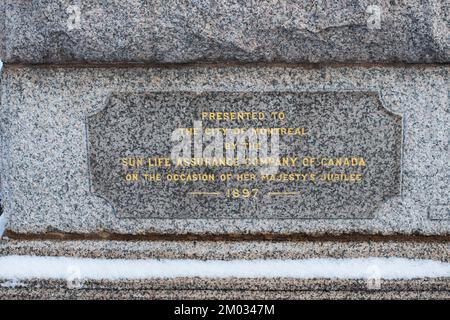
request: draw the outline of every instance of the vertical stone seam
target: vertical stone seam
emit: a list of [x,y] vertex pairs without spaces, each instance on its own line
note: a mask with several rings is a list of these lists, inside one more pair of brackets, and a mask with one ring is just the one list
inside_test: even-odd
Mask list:
[[[1,1],[0,4],[0,60],[3,60],[5,57],[5,52],[6,44],[5,46],[6,36],[6,9],[5,9],[7,1]],[[3,213],[3,187],[2,189],[3,181],[3,164],[0,157],[0,160],[0,215],[4,214]],[[0,112],[1,116],[0,117],[0,121],[3,122],[3,110],[2,99],[3,69],[0,65]],[[0,156],[1,158],[3,155],[3,141],[4,137],[3,128],[3,123],[0,123]]]
[[4,0],[0,1],[0,60],[5,60],[6,56],[6,43],[7,39],[6,20],[7,20],[6,13],[7,12],[6,8],[9,2],[9,0]]
[[435,55],[434,59],[439,62],[448,63],[450,58],[450,54],[448,53],[450,48],[450,40],[448,34],[449,34],[448,19],[445,11],[447,5],[443,2],[447,0],[434,0],[429,2],[428,10],[431,18],[430,29],[430,33],[432,36],[433,44],[433,48],[435,51]]

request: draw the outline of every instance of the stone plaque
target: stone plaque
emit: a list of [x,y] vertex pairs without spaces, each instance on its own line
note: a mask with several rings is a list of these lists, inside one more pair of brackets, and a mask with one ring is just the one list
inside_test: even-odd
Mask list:
[[244,219],[359,218],[370,218],[386,198],[400,194],[401,182],[402,117],[385,109],[375,92],[154,92],[111,94],[104,108],[87,119],[89,146],[89,167],[92,192],[110,202],[119,218],[157,218],[190,219],[197,218]]

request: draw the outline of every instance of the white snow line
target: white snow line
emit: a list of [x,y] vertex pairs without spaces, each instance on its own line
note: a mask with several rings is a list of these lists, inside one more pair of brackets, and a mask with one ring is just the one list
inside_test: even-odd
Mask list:
[[374,278],[391,279],[408,279],[430,277],[450,277],[450,263],[428,260],[416,260],[400,258],[313,259],[297,260],[234,260],[230,261],[214,260],[207,261],[195,260],[152,260],[98,259],[58,257],[11,256],[0,257],[0,279],[11,279],[20,280],[33,278],[56,279],[106,279],[110,280],[127,279],[165,278],[188,277],[221,278],[237,277],[239,278],[284,277],[305,279],[322,278],[351,279],[370,279]]

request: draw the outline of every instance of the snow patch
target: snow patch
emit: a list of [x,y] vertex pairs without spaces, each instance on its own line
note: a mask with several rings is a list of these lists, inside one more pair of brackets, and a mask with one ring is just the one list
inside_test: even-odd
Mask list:
[[388,258],[322,259],[287,260],[233,260],[229,261],[215,260],[206,261],[196,260],[153,260],[98,259],[63,257],[11,256],[0,257],[0,278],[20,280],[34,278],[57,279],[91,279],[96,280],[105,279],[109,280],[130,279],[163,278],[190,277],[223,278],[235,277],[242,278],[264,278],[285,277],[306,279],[321,278],[352,279],[408,279],[430,277],[450,277],[450,263],[428,260],[416,260],[400,258]]

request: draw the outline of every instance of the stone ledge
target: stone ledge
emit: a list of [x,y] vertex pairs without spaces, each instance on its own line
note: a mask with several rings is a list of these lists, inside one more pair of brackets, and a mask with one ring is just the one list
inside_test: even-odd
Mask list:
[[146,241],[27,241],[1,240],[0,245],[0,256],[13,255],[56,256],[67,256],[87,258],[146,259],[214,259],[221,260],[244,259],[297,259],[320,258],[353,258],[376,257],[393,257],[415,259],[428,259],[446,262],[450,262],[450,242],[400,242],[396,241],[380,242],[369,241],[365,242],[303,241],[299,242],[291,241],[278,242],[272,241]]
[[226,279],[178,278],[174,279],[159,279],[111,281],[87,281],[80,283],[77,289],[69,288],[65,280],[54,280],[34,279],[18,283],[0,279],[0,299],[145,299],[446,299],[450,299],[450,279],[446,278],[428,279],[428,278],[408,280],[382,280],[379,289],[369,289],[365,280],[351,280],[317,279],[305,280],[284,278],[268,279],[238,279],[234,278]]

